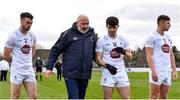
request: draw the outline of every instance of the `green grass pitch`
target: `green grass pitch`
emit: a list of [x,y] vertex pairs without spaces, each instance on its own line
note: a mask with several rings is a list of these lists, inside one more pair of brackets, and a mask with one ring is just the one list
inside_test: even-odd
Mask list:
[[[37,83],[38,95],[38,99],[67,99],[67,94],[66,89],[63,78],[62,81],[57,81],[56,78],[56,74],[49,79],[50,80],[46,80],[45,81],[44,76],[42,81],[38,81]],[[149,90],[148,73],[146,72],[129,72],[128,74],[130,82],[131,88],[131,98],[134,99],[148,99],[149,95]],[[86,95],[86,99],[103,99],[103,95],[102,88],[100,85],[101,72],[99,71],[93,71],[92,79],[90,81],[88,86]],[[172,82],[172,85],[169,92],[168,98],[171,99],[180,99],[180,81],[179,78],[176,82]],[[0,82],[0,99],[9,99],[10,95],[10,85],[9,78],[7,82]],[[21,91],[20,98],[25,99],[27,99],[28,98],[25,91],[23,87],[22,86]],[[113,99],[117,99],[120,98],[116,90],[116,88],[113,93]],[[180,71],[178,74],[179,74],[178,76],[180,75]],[[8,75],[9,77],[9,74]]]

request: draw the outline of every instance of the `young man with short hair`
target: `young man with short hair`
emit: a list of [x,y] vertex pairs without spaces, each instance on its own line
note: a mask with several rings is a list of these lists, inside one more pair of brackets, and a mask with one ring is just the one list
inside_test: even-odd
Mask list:
[[146,51],[146,55],[148,64],[150,67],[149,77],[150,87],[150,99],[158,99],[156,98],[162,99],[166,99],[167,97],[168,91],[171,84],[171,68],[172,70],[173,80],[176,80],[177,76],[176,70],[176,66],[173,52],[172,47],[172,40],[169,35],[166,34],[165,31],[168,31],[171,25],[170,22],[170,18],[166,15],[160,15],[157,20],[157,22],[158,26],[156,31],[149,36],[145,42]]
[[11,99],[18,99],[20,94],[21,86],[23,84],[27,93],[29,97],[29,99],[36,99],[37,96],[36,91],[36,82],[35,75],[32,64],[32,57],[35,53],[36,47],[36,39],[35,35],[31,32],[29,31],[33,22],[33,15],[28,12],[24,12],[20,14],[20,21],[21,23],[20,28],[15,31],[11,34],[9,36],[5,44],[3,58],[4,56],[4,59],[8,60],[10,59],[10,55],[12,56],[11,69],[10,81],[11,83]]
[[96,61],[98,65],[102,67],[102,73],[101,84],[103,88],[104,95],[104,99],[112,99],[112,95],[114,87],[115,88],[117,88],[118,92],[122,99],[130,99],[130,85],[129,80],[127,74],[126,70],[125,72],[125,67],[124,58],[129,60],[133,57],[132,56],[131,50],[130,50],[128,41],[123,37],[121,35],[117,35],[117,31],[119,27],[119,21],[117,17],[111,16],[107,18],[106,22],[106,26],[108,33],[108,34],[104,36],[97,41],[96,48]]

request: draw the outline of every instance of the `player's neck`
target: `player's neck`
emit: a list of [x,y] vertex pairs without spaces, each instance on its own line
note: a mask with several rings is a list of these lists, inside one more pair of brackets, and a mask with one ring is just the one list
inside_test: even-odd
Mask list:
[[158,33],[163,36],[164,34],[164,30],[160,28],[158,28],[157,30],[157,34]]
[[109,34],[109,37],[114,38],[116,38],[117,34]]
[[23,30],[20,26],[19,31],[24,35],[26,35],[28,32],[29,31]]

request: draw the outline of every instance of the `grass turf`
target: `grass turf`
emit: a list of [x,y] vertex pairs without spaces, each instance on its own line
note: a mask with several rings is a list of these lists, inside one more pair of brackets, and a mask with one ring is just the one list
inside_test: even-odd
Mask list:
[[[67,94],[66,89],[63,78],[62,81],[57,81],[56,78],[56,74],[49,79],[50,80],[46,80],[45,81],[44,76],[42,81],[38,81],[37,83],[38,95],[38,99],[67,99]],[[134,99],[148,99],[149,95],[149,90],[148,73],[146,72],[131,72],[129,73],[128,74],[129,78],[131,87],[131,98]],[[86,99],[103,99],[103,95],[102,88],[100,85],[101,72],[99,71],[93,71],[92,79],[90,81],[88,86],[86,95]],[[172,82],[172,85],[169,92],[168,98],[171,99],[180,99],[180,81],[179,78],[176,82]],[[7,82],[0,82],[0,99],[9,99],[10,95],[10,85],[9,78]],[[22,99],[26,99],[28,98],[26,93],[24,89],[24,87],[22,87],[21,90],[20,98]],[[120,98],[116,90],[116,88],[113,93],[113,99],[117,99]],[[180,75],[180,71],[178,74]],[[8,75],[9,77],[9,74]]]

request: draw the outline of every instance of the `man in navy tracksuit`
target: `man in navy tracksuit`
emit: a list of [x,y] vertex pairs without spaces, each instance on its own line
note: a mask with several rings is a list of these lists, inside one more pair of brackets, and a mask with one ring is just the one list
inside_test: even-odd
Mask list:
[[87,16],[83,15],[79,15],[76,22],[75,22],[71,28],[62,33],[60,37],[51,49],[46,67],[45,77],[48,79],[52,74],[52,71],[54,64],[56,61],[60,53],[61,54],[62,52],[63,56],[62,65],[63,77],[64,77],[69,99],[84,99],[85,97],[86,89],[88,85],[88,82],[91,77],[91,75],[93,63],[94,56],[95,46],[97,39],[93,28],[89,27],[89,20]]

